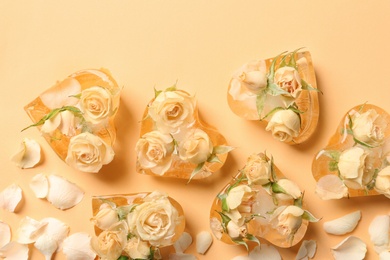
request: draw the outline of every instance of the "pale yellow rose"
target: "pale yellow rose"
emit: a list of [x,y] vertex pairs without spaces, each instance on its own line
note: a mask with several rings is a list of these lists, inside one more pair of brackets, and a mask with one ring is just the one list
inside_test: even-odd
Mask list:
[[361,114],[357,112],[351,116],[352,124],[352,128],[353,134],[356,139],[369,145],[378,145],[382,143],[384,139],[384,131],[386,126],[385,122],[379,114],[374,109],[370,109],[365,112]]
[[276,182],[276,184],[286,193],[277,193],[276,195],[278,199],[284,200],[293,199],[297,199],[302,196],[302,192],[296,183],[288,179],[281,179]]
[[363,188],[363,178],[365,167],[365,161],[368,154],[363,148],[355,146],[347,149],[341,152],[338,163],[338,167],[340,175],[344,182],[347,187],[354,189],[359,189]]
[[130,239],[124,249],[125,252],[129,255],[131,259],[148,259],[151,253],[150,246],[147,242],[139,240],[141,239],[134,237]]
[[275,112],[272,116],[266,127],[266,131],[271,131],[274,138],[280,141],[286,142],[290,142],[293,138],[298,136],[300,129],[300,119],[298,114],[289,109],[284,110],[280,110]]
[[178,148],[180,159],[195,164],[199,164],[205,162],[211,154],[213,150],[213,145],[207,133],[202,130],[197,128],[193,131],[189,131],[185,136],[181,142],[179,142]]
[[121,255],[127,243],[127,239],[128,229],[127,225],[125,221],[120,221],[115,224],[108,229],[100,233],[98,237],[93,237],[91,240],[91,245],[93,250],[99,255],[100,259],[105,260],[109,260],[118,259]]
[[269,162],[263,157],[257,154],[252,154],[247,160],[246,164],[242,170],[246,176],[249,184],[257,184],[262,185],[266,184],[270,182],[271,174],[271,167],[270,162]]
[[390,198],[390,166],[388,166],[384,168],[378,173],[375,183],[375,189],[378,193],[383,194],[387,197]]
[[267,78],[266,65],[264,60],[255,60],[243,65],[235,74],[233,77],[239,81],[242,87],[255,94],[260,94],[263,89],[267,87]]
[[90,219],[90,220],[94,225],[103,230],[108,230],[111,226],[119,221],[119,217],[117,211],[107,204],[102,204],[101,208],[100,209],[97,214]]
[[174,144],[172,136],[168,134],[164,134],[158,131],[154,131],[144,134],[138,141],[135,150],[136,150],[137,158],[140,165],[143,169],[150,169],[154,173],[158,175],[162,175],[170,168],[172,161],[172,154],[174,150]]
[[114,107],[113,98],[109,90],[105,88],[97,86],[93,86],[82,91],[80,98],[80,109],[83,114],[83,116],[86,121],[96,125],[106,122],[109,117],[113,115],[117,107]]
[[65,160],[67,164],[81,171],[88,172],[97,172],[101,169],[103,165],[110,163],[113,159],[115,154],[111,146],[107,144],[99,137],[90,133],[86,132],[72,137],[69,144],[67,156]]
[[285,66],[276,70],[274,76],[274,82],[283,90],[289,93],[284,95],[289,97],[293,97],[294,99],[298,97],[302,90],[301,79],[298,72],[295,68],[287,66]]
[[167,195],[157,192],[155,192],[144,198],[144,202],[141,204],[136,206],[132,212],[128,214],[127,219],[129,226],[130,233],[134,234],[142,240],[148,242],[153,246],[166,246],[172,244],[172,239],[174,236],[176,227],[181,221],[177,210],[170,202]]
[[233,221],[229,221],[226,228],[227,228],[227,234],[233,239],[241,238],[246,236],[248,232],[246,225],[247,224],[239,225]]
[[286,206],[281,207],[282,211],[278,214],[276,227],[277,227],[278,232],[279,232],[283,235],[289,236],[295,234],[300,227],[302,223],[302,215],[304,214],[304,210],[297,206],[291,205],[284,207]]
[[226,202],[230,210],[236,209],[237,208],[242,204],[249,201],[252,197],[253,197],[254,193],[251,188],[247,185],[238,185],[230,190],[226,198]]
[[194,123],[195,101],[194,97],[183,91],[178,90],[174,91],[165,91],[160,93],[148,107],[148,115],[152,118],[156,125],[157,129],[163,133],[168,134],[170,133],[175,134],[179,132],[181,128],[186,128],[190,126]]
[[63,134],[67,136],[73,136],[76,134],[76,130],[82,127],[79,125],[79,121],[71,111],[66,110],[60,113],[59,113],[55,116],[45,121],[41,128],[41,132],[50,134],[56,130],[57,129]]

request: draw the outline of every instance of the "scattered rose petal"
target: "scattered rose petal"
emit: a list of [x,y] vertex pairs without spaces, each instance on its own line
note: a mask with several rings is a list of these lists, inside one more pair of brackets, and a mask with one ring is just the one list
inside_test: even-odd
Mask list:
[[80,232],[81,233],[76,233],[71,235],[64,240],[63,243],[63,253],[66,255],[67,259],[78,260],[91,260],[95,259],[96,255],[92,249],[90,244],[91,238],[89,234]]
[[211,235],[209,232],[205,231],[201,231],[201,232],[197,234],[196,239],[196,246],[197,252],[204,255],[211,245],[213,240]]
[[35,248],[36,248],[45,256],[45,260],[50,260],[52,257],[53,253],[57,250],[58,246],[56,241],[49,235],[45,234],[41,234],[43,235],[39,236],[34,244]]
[[343,235],[352,231],[355,229],[361,217],[361,211],[359,210],[354,212],[353,212],[336,219],[329,221],[325,222],[323,225],[324,230],[328,233],[330,234],[339,235]]
[[0,248],[0,257],[5,259],[8,260],[28,260],[28,257],[29,249],[27,245],[20,244],[14,241],[11,241],[11,242],[4,246],[5,247]]
[[169,260],[196,260],[197,258],[197,257],[191,254],[177,253],[173,253],[169,254]]
[[11,238],[11,232],[10,228],[8,224],[1,221],[0,222],[0,248],[1,248],[10,242]]
[[390,258],[390,251],[384,251],[380,253],[379,256],[379,260],[389,260]]
[[84,193],[76,184],[70,182],[63,178],[59,176],[53,175],[47,176],[49,183],[49,191],[46,198],[53,205],[57,208],[63,210],[73,207],[77,204],[83,199]]
[[369,231],[371,241],[374,245],[375,250],[378,254],[386,250],[387,251],[388,250],[389,242],[390,217],[389,215],[380,215],[375,217],[372,221],[369,226],[368,233]]
[[261,246],[256,246],[249,254],[249,258],[254,260],[257,259],[277,260],[281,260],[282,259],[279,253],[276,248],[270,245],[264,244],[259,245]]
[[49,217],[50,218],[45,218],[40,221],[44,226],[43,228],[39,230],[37,234],[39,239],[40,235],[41,236],[45,235],[56,242],[57,246],[56,251],[57,251],[62,248],[62,244],[64,240],[68,235],[70,229],[68,225],[58,219]]
[[0,194],[0,208],[1,208],[10,212],[14,212],[15,210],[22,198],[22,192],[21,188],[17,185],[15,184],[11,184],[11,185],[4,189]]
[[335,259],[335,260],[339,260],[352,259],[357,260],[364,259],[366,254],[367,250],[365,243],[359,238],[354,236],[349,236],[337,245],[331,248],[331,251]]
[[37,234],[41,228],[47,224],[48,223],[42,223],[38,221],[27,216],[20,221],[18,228],[16,232],[16,240],[18,243],[25,244],[29,244],[35,242],[37,238]]
[[316,193],[321,199],[326,200],[335,199],[339,199],[347,196],[348,194],[348,189],[344,184],[339,177],[335,175],[330,174],[324,176],[318,180],[316,187]]
[[31,168],[38,164],[41,158],[41,149],[39,144],[34,140],[26,138],[25,137],[23,141],[22,141],[18,150],[13,156],[11,159],[17,166],[23,169],[27,168]]
[[31,180],[29,185],[32,190],[37,198],[44,198],[47,196],[49,188],[49,185],[47,177],[43,174],[36,174]]
[[295,259],[297,260],[301,260],[311,258],[309,259],[313,258],[316,252],[316,248],[317,246],[316,241],[312,240],[304,240],[301,245]]
[[175,252],[178,253],[182,253],[191,245],[192,241],[192,237],[189,233],[185,232],[183,232],[183,233],[180,237],[174,244]]

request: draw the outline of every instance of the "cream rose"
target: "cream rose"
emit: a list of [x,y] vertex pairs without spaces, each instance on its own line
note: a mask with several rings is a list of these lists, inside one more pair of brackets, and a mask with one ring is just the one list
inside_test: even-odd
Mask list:
[[131,259],[149,259],[150,253],[151,253],[150,246],[147,242],[143,241],[142,241],[138,238],[137,238],[134,237],[130,239],[124,249],[125,252],[129,255]]
[[291,110],[287,109],[285,110],[280,110],[275,112],[272,116],[268,124],[267,123],[266,131],[271,131],[274,138],[278,139],[279,141],[288,142],[292,141],[293,138],[298,136],[300,129],[300,119],[298,115]]
[[357,147],[356,146],[347,149],[341,152],[338,163],[338,168],[341,176],[346,186],[353,189],[361,189],[363,184],[362,182],[364,173],[365,165],[365,161],[368,154],[363,148]]
[[105,260],[109,260],[118,259],[121,255],[127,243],[128,226],[125,221],[121,221],[110,227],[111,228],[100,233],[98,237],[93,237],[91,241],[91,245],[94,251],[99,255],[100,259]]
[[370,109],[365,112],[361,114],[357,112],[351,116],[352,122],[352,128],[353,134],[356,139],[369,145],[377,145],[382,143],[384,138],[384,134],[385,122],[380,116],[374,109]]
[[232,239],[236,239],[242,237],[246,237],[246,236],[248,232],[246,225],[247,224],[239,225],[233,221],[229,221],[226,228],[227,228],[227,233]]
[[119,217],[117,212],[107,204],[102,204],[102,206],[97,214],[90,219],[93,224],[99,228],[103,230],[107,230],[108,229],[114,224],[118,222],[119,222]]
[[128,214],[127,219],[129,226],[129,231],[144,241],[148,241],[153,246],[166,246],[172,244],[172,239],[175,234],[175,228],[181,222],[177,210],[170,202],[167,195],[157,192],[155,192],[144,198],[143,203],[135,207],[134,211]]
[[236,79],[240,82],[241,86],[245,88],[249,91],[257,95],[265,88],[267,87],[267,78],[266,65],[264,60],[255,60],[257,61],[252,61],[242,66],[239,70],[234,77]]
[[40,130],[44,133],[48,133],[50,134],[57,129],[63,134],[67,136],[74,136],[76,133],[76,129],[82,127],[77,124],[79,123],[72,112],[67,110],[64,111],[60,113],[59,113],[55,116],[45,121]]
[[277,224],[276,226],[279,233],[286,236],[294,235],[300,227],[302,223],[302,215],[304,214],[304,210],[297,206],[291,205],[278,209],[283,209],[280,213],[277,218]]
[[86,121],[96,125],[106,122],[109,117],[113,114],[116,107],[113,106],[113,101],[112,96],[108,89],[101,87],[97,86],[93,86],[82,91],[80,99],[80,109],[83,114],[83,116]]
[[293,199],[297,199],[302,196],[302,192],[296,183],[288,179],[281,179],[276,182],[276,184],[280,190],[281,189],[284,192],[278,193],[276,194],[278,198],[284,200]]
[[252,197],[253,197],[254,193],[251,188],[247,185],[238,185],[230,190],[226,198],[226,202],[230,210],[236,209],[237,208],[242,204],[249,201]]
[[107,145],[101,138],[97,136],[87,132],[75,136],[71,138],[69,143],[67,156],[65,160],[67,164],[75,168],[85,172],[97,172],[101,169],[103,165],[110,163],[113,159],[115,154],[111,146]]
[[285,66],[276,70],[274,76],[274,82],[283,90],[289,93],[290,94],[286,94],[286,96],[294,98],[298,97],[302,90],[301,79],[298,72],[295,68],[287,66]]
[[180,159],[195,164],[199,164],[205,162],[211,154],[213,150],[213,145],[207,133],[202,130],[197,128],[193,131],[189,131],[185,136],[181,142],[179,142],[178,148]]
[[246,176],[248,180],[248,184],[257,184],[262,185],[266,184],[270,182],[271,174],[271,166],[269,162],[264,158],[257,154],[252,154],[247,160],[246,164],[242,170]]
[[145,134],[139,139],[136,145],[136,152],[139,164],[144,169],[150,169],[154,174],[162,175],[170,168],[172,161],[171,155],[174,150],[174,143],[172,137],[168,134],[164,134],[158,131],[153,131]]
[[378,193],[383,194],[387,197],[390,198],[390,166],[388,166],[384,168],[378,173],[375,183],[375,189]]
[[160,93],[148,107],[148,115],[152,118],[155,123],[158,130],[166,134],[170,133],[174,134],[179,132],[181,128],[194,124],[195,101],[193,96],[191,96],[183,91],[177,90],[175,91],[165,91]]

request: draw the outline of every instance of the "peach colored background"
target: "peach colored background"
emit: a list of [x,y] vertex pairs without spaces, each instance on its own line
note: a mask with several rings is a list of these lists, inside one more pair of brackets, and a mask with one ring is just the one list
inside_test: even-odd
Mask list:
[[[243,165],[250,154],[266,150],[273,155],[277,166],[304,190],[307,205],[314,215],[323,219],[318,223],[311,224],[304,239],[315,239],[319,245],[315,259],[331,259],[330,248],[346,237],[328,235],[323,231],[322,223],[358,209],[362,210],[362,219],[353,234],[363,239],[368,247],[367,259],[378,259],[368,236],[368,226],[375,215],[389,213],[390,200],[382,196],[325,201],[320,200],[314,193],[315,182],[311,174],[311,164],[314,154],[326,145],[345,112],[354,106],[366,102],[375,104],[390,112],[389,94],[390,56],[390,2],[385,0],[371,1],[356,0],[334,1],[229,1],[193,1],[171,0],[147,1],[0,1],[0,120],[1,124],[0,153],[1,174],[0,190],[15,182],[23,189],[24,200],[16,213],[0,211],[0,219],[10,225],[15,233],[19,221],[26,215],[39,220],[45,217],[55,217],[71,225],[70,234],[81,231],[93,234],[93,228],[89,221],[91,214],[91,195],[130,193],[160,189],[166,191],[183,206],[187,221],[186,229],[194,238],[199,231],[209,230],[208,220],[211,203],[219,191]],[[35,128],[19,132],[31,122],[22,108],[47,88],[74,72],[85,68],[108,68],[123,90],[120,107],[116,121],[118,137],[115,147],[117,157],[97,175],[78,172],[69,167],[57,157]],[[297,146],[289,146],[275,140],[256,122],[245,121],[231,112],[227,104],[226,93],[231,74],[244,63],[257,58],[270,58],[283,51],[296,49],[305,46],[312,54],[319,88],[324,92],[320,97],[321,114],[317,132],[308,142]],[[179,88],[196,94],[202,119],[218,128],[227,139],[230,145],[237,147],[229,156],[223,168],[205,181],[194,181],[187,185],[185,181],[142,175],[135,172],[135,158],[134,147],[138,138],[140,123],[145,106],[153,95],[153,88],[164,89],[177,81]],[[39,173],[61,175],[80,186],[86,192],[83,201],[71,210],[59,211],[46,201],[35,198],[28,185],[32,177]],[[40,143],[43,150],[42,162],[33,169],[20,170],[9,160],[24,137],[33,138]],[[199,259],[227,259],[246,254],[244,247],[229,245],[216,240],[205,256],[197,255],[194,242],[187,252],[196,254]],[[300,244],[291,249],[278,249],[284,259],[294,259]],[[38,251],[32,250],[31,259],[44,259]],[[54,259],[64,259],[64,254],[58,253]]]

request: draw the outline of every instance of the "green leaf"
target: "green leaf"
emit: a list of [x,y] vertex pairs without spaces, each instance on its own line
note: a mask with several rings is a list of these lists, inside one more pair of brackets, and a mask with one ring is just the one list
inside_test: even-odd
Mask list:
[[121,256],[116,260],[127,260],[130,258],[126,256]]
[[376,146],[371,145],[357,139],[358,138],[353,137],[354,142],[359,144],[368,148],[375,148]]
[[276,84],[275,83],[271,83],[271,85],[270,83],[266,89],[268,95],[269,94],[273,96],[283,95],[283,94],[287,95],[291,94],[290,93],[282,89]]
[[206,162],[201,162],[203,163],[199,163],[196,167],[191,174],[191,175],[187,183],[188,184],[193,178],[193,177],[201,171],[205,163]]
[[293,67],[296,69],[297,69],[296,61],[295,57],[297,52],[303,48],[305,47],[301,47],[297,49],[290,53],[292,54],[290,54],[291,56],[288,66]]
[[299,207],[302,208],[303,200],[303,196],[301,196],[296,199],[294,199],[294,205]]
[[155,87],[154,89],[154,92],[155,98],[158,98],[156,97],[164,91],[158,90],[157,91]]
[[229,152],[235,149],[234,147],[222,145],[217,146],[213,147],[213,152],[211,153],[216,154],[224,154]]
[[310,222],[318,222],[320,219],[317,218],[308,211],[306,210],[304,210],[304,212],[302,216],[302,218],[308,220]]
[[272,84],[274,79],[275,68],[276,62],[279,58],[282,55],[286,53],[286,51],[278,55],[273,59],[271,64],[270,67],[267,79],[268,79],[268,85]]
[[274,108],[269,112],[262,118],[260,119],[262,120],[266,118],[271,115],[280,110],[284,110],[284,108],[282,107],[276,107]]
[[310,91],[314,91],[319,92],[322,94],[324,93],[320,90],[311,86],[312,85],[308,83],[303,79],[301,79],[301,81],[302,89]]
[[117,208],[117,212],[120,220],[126,219],[127,215],[134,209],[136,205],[132,204],[134,205],[121,206]]
[[218,163],[222,163],[222,162],[218,157],[216,154],[212,153],[207,160],[207,162],[213,163],[214,162]]
[[266,99],[266,97],[267,95],[265,90],[263,90],[259,95],[257,95],[256,100],[256,104],[257,112],[260,119],[261,117],[262,111],[263,111]]
[[246,250],[249,251],[249,248],[247,243],[241,239],[235,239],[231,241],[233,241],[233,242],[239,245],[241,245],[245,246]]
[[337,171],[338,169],[338,162],[336,161],[331,160],[333,161],[329,161],[328,167],[329,171]]
[[282,187],[275,182],[276,183],[272,183],[272,192],[277,193],[281,193],[288,194]]
[[177,90],[176,83],[177,85],[177,81],[175,84],[170,87],[169,86],[166,90],[165,88],[165,91],[176,91]]
[[251,234],[247,234],[245,238],[250,241],[257,243],[259,246],[260,244],[260,242],[258,238]]
[[227,188],[227,193],[229,193],[231,189],[232,189],[240,184],[241,182],[246,181],[247,181],[246,175],[243,172],[236,180],[234,183]]

